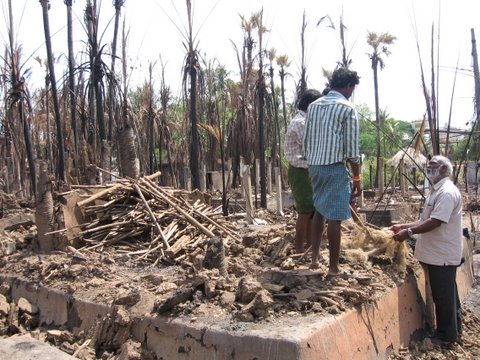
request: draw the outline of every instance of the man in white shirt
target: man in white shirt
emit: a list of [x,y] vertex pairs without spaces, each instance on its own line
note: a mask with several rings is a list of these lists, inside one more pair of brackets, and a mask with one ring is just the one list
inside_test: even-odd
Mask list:
[[288,172],[288,181],[295,200],[295,204],[297,213],[296,230],[296,251],[300,253],[305,251],[304,244],[308,249],[311,245],[311,221],[314,210],[313,201],[312,188],[308,172],[308,165],[304,157],[303,144],[303,137],[306,113],[308,106],[322,95],[320,92],[314,89],[306,89],[300,97],[297,108],[298,110],[295,116],[290,122],[285,135],[284,152],[289,163]]
[[461,336],[461,312],[456,283],[456,271],[462,260],[463,247],[462,230],[462,200],[459,190],[449,178],[452,173],[452,164],[448,158],[441,156],[435,156],[427,163],[426,174],[432,186],[423,211],[420,220],[412,223],[395,225],[390,228],[395,234],[394,239],[398,241],[402,241],[416,234],[415,256],[423,265],[429,280],[435,306],[436,330],[435,339],[443,344],[449,344],[459,341]]

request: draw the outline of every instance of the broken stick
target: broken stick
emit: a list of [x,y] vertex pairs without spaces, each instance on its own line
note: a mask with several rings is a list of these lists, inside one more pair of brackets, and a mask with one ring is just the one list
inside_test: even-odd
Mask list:
[[137,184],[133,184],[134,187],[143,202],[155,225],[157,229],[158,230],[162,240],[167,249],[170,247],[166,238],[152,211],[141,190]]

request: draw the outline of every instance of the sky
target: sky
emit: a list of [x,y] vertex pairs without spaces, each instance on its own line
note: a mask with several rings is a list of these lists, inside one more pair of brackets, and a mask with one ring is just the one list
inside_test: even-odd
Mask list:
[[[287,96],[293,100],[295,84],[299,78],[301,52],[300,31],[304,12],[308,23],[305,34],[308,86],[322,90],[326,82],[321,68],[333,70],[341,55],[338,27],[342,13],[346,32],[346,47],[352,61],[351,68],[359,73],[361,79],[351,100],[357,105],[364,104],[374,110],[373,73],[368,55],[372,50],[366,41],[367,32],[388,33],[398,38],[389,48],[391,55],[383,58],[386,66],[379,72],[379,106],[395,119],[410,121],[421,119],[427,111],[422,89],[420,59],[422,63],[426,84],[430,89],[432,61],[431,52],[432,27],[434,36],[434,57],[440,125],[446,125],[450,116],[452,126],[465,129],[474,117],[474,81],[472,67],[472,49],[471,28],[480,38],[480,0],[338,0],[334,1],[312,0],[287,1],[283,0],[193,0],[193,29],[201,56],[210,62],[214,59],[226,67],[234,80],[238,75],[238,64],[233,44],[241,47],[243,35],[240,25],[240,14],[247,18],[263,9],[263,23],[268,30],[264,39],[267,50],[274,48],[278,55],[286,54],[291,61],[288,71],[291,75],[287,80]],[[139,84],[148,78],[148,65],[154,63],[153,74],[157,87],[160,83],[161,63],[165,65],[165,78],[174,95],[179,95],[182,67],[186,51],[183,44],[187,26],[186,2],[177,0],[126,0],[122,11],[129,34],[128,49],[128,63],[132,70],[131,85]],[[31,58],[36,56],[46,60],[41,6],[38,0],[12,0],[14,9],[15,39],[22,47],[24,64],[33,70],[29,83],[43,84],[44,70]],[[50,23],[54,52],[59,59],[55,67],[61,74],[66,67],[66,37],[66,8],[62,0],[51,0]],[[102,43],[109,44],[112,38],[114,9],[111,0],[97,0],[100,5]],[[75,51],[81,51],[84,46],[83,12],[86,0],[74,0],[73,11],[75,22]],[[7,0],[1,0],[0,40],[5,44],[7,40]],[[325,14],[331,18],[336,29],[327,26],[325,21],[316,25]]]

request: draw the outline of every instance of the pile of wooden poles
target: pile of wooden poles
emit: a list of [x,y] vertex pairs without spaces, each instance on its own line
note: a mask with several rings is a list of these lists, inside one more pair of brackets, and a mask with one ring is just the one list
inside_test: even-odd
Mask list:
[[103,251],[107,248],[114,248],[115,254],[155,264],[162,262],[171,264],[189,260],[188,255],[199,249],[205,249],[209,238],[219,236],[227,243],[233,240],[238,240],[239,236],[235,224],[224,219],[220,209],[216,210],[207,204],[198,200],[193,202],[187,198],[191,192],[159,186],[152,180],[159,175],[155,174],[138,179],[118,179],[116,183],[99,191],[93,187],[96,193],[77,203],[86,218],[92,221],[82,224],[79,236],[84,245],[79,251]]

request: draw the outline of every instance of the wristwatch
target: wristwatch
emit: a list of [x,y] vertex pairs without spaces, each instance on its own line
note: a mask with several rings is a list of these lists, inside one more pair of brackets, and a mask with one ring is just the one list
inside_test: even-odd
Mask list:
[[411,227],[409,227],[408,229],[407,227],[407,232],[409,237],[413,237],[413,231]]

